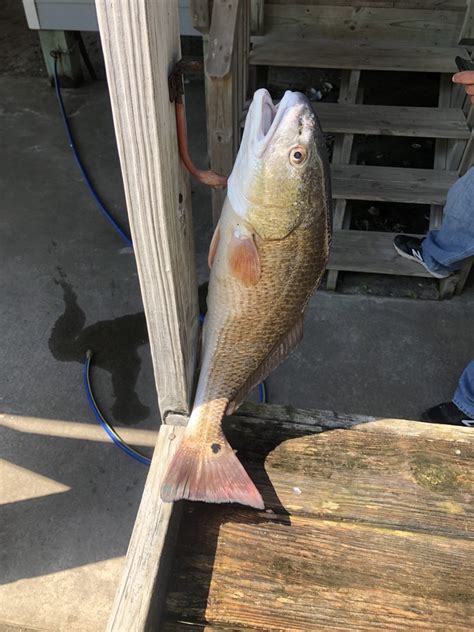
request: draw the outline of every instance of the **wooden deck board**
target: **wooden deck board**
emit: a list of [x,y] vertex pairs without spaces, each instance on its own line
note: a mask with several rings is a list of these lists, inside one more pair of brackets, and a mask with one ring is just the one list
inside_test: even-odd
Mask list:
[[258,512],[241,507],[186,503],[166,608],[167,632],[189,629],[226,630],[316,630],[379,629],[472,630],[474,625],[474,587],[471,580],[474,569],[474,438],[469,429],[444,427],[399,420],[377,420],[267,406],[244,408],[241,414],[226,420],[226,433],[262,492],[268,511]]
[[425,204],[445,204],[448,190],[458,178],[457,171],[452,171],[357,165],[350,165],[333,164],[331,168],[332,192],[335,199],[341,198]]
[[376,135],[411,136],[415,137],[468,139],[471,135],[465,117],[461,109],[451,108],[408,107],[396,106],[380,106],[361,104],[336,104],[320,102],[313,105],[320,119],[324,132]]
[[284,41],[270,36],[253,38],[253,45],[248,62],[253,65],[265,65],[299,67],[397,71],[452,73],[458,71],[454,60],[457,55],[466,55],[465,49],[461,47],[372,47],[348,40],[334,42],[322,40],[318,41],[304,40]]
[[400,275],[405,276],[428,277],[432,278],[430,274],[418,263],[400,257],[393,247],[393,240],[396,233],[389,233],[370,231],[348,230],[341,230],[334,233],[328,265],[329,270],[333,269],[345,271]]

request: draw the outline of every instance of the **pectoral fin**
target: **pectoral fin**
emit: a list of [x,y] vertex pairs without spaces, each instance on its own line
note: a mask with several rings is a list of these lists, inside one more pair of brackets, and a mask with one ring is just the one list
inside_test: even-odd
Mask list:
[[249,378],[236,394],[233,399],[228,405],[226,412],[227,415],[232,414],[240,405],[251,391],[260,383],[276,368],[284,361],[289,354],[301,340],[303,336],[303,316],[301,316],[293,327],[281,339],[275,346],[255,372]]
[[228,253],[228,262],[231,273],[245,285],[253,285],[257,283],[260,277],[261,273],[260,257],[254,240],[252,236],[242,235],[235,230],[230,241]]

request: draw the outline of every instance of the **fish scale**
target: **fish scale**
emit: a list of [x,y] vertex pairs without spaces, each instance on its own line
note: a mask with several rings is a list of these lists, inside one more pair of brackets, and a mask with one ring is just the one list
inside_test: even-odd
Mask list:
[[263,509],[263,499],[225,438],[221,425],[225,414],[234,410],[251,390],[277,366],[300,340],[302,333],[302,317],[305,306],[324,273],[329,251],[331,216],[331,201],[328,164],[323,137],[317,120],[305,96],[288,91],[279,106],[274,106],[267,91],[258,90],[249,110],[241,146],[229,183],[228,193],[210,251],[211,272],[209,281],[208,310],[204,325],[202,359],[194,406],[186,432],[166,474],[161,492],[162,500],[169,501],[185,498],[210,502],[238,502]]

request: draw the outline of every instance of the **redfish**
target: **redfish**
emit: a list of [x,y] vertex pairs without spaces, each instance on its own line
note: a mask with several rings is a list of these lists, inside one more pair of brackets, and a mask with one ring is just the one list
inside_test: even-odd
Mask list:
[[264,89],[256,91],[248,113],[241,145],[229,180],[226,200],[210,246],[209,258],[210,274],[208,297],[208,310],[203,328],[201,366],[193,410],[181,444],[170,464],[161,489],[163,501],[186,499],[216,503],[235,502],[263,509],[263,499],[225,437],[221,425],[224,415],[234,412],[251,390],[285,359],[302,338],[304,310],[312,293],[319,284],[327,263],[331,234],[331,195],[328,162],[324,140],[317,117],[304,94],[287,91],[278,105],[274,105],[268,92]]

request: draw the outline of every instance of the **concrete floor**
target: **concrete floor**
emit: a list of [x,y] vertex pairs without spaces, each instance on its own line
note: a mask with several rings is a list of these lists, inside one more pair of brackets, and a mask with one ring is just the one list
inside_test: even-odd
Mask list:
[[[53,92],[42,78],[0,77],[0,231],[0,330],[2,357],[0,364],[0,630],[23,628],[60,631],[96,631],[104,629],[146,476],[146,468],[121,454],[103,435],[88,408],[82,384],[82,365],[87,348],[97,353],[93,376],[98,398],[108,417],[121,427],[129,426],[127,437],[150,451],[159,421],[150,357],[134,258],[98,212],[80,178],[66,141]],[[417,418],[423,408],[450,397],[461,369],[472,358],[474,346],[474,289],[471,284],[462,297],[443,302],[317,293],[309,307],[304,341],[287,362],[268,381],[271,402],[381,416]],[[126,225],[122,189],[105,82],[98,82],[66,93],[66,103],[86,162],[101,193],[117,217]],[[201,282],[207,278],[206,253],[211,234],[209,192],[193,185],[198,276]],[[202,83],[194,80],[186,86],[192,148],[197,163],[205,164],[205,131]]]

